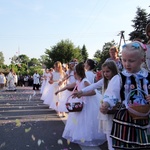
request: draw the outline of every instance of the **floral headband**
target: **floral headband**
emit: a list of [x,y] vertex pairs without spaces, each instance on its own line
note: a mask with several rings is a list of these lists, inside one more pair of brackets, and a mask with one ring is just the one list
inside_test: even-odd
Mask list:
[[[139,42],[134,42],[132,45],[132,47],[136,48],[134,49],[139,49],[141,46],[144,50],[145,52],[147,48],[146,47],[143,43]],[[124,48],[128,45],[126,44],[125,44],[121,47]]]

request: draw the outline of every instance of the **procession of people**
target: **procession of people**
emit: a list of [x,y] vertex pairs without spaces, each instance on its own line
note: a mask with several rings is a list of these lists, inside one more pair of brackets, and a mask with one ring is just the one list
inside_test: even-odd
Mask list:
[[[80,62],[75,58],[64,64],[59,61],[59,60],[55,62],[53,67],[45,70],[41,76],[36,69],[33,75],[31,85],[33,90],[38,90],[41,95],[40,99],[43,101],[43,104],[48,105],[49,109],[55,110],[58,116],[67,118],[64,130],[62,134],[62,137],[69,141],[80,145],[92,147],[101,145],[107,141],[108,147],[109,150],[118,150],[123,149],[127,150],[150,149],[150,136],[148,131],[150,130],[150,22],[146,27],[146,33],[149,38],[148,44],[144,44],[140,41],[136,39],[129,43],[122,45],[121,56],[120,58],[119,55],[118,47],[114,46],[110,47],[109,52],[110,57],[105,60],[101,66],[100,75],[99,79],[96,72],[96,62],[92,59],[88,59],[84,62]],[[9,91],[16,91],[18,86],[29,86],[29,76],[27,75],[23,78],[18,76],[11,68],[9,72],[6,76],[0,71],[0,88]],[[21,78],[24,79],[22,83],[20,82]]]

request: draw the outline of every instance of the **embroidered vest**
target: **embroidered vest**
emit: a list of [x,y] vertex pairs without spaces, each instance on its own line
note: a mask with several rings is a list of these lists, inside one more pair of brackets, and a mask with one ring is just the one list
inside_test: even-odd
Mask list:
[[[125,100],[125,89],[127,77],[125,76],[121,73],[120,72],[120,76],[122,80],[120,93],[121,101]],[[134,76],[130,76],[129,79],[130,77],[130,82],[131,82],[129,86],[130,89],[129,90],[133,89],[137,89],[137,86],[136,81]],[[146,78],[147,82],[148,80],[147,87],[149,95],[150,93],[150,73],[149,72],[147,77]],[[143,88],[144,84],[143,79],[139,79],[141,84],[141,90],[145,91],[144,90]],[[145,95],[144,92],[143,94]]]

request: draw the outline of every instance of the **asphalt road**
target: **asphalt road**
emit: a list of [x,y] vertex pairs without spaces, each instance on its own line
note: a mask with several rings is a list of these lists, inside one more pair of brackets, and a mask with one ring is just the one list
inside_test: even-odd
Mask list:
[[82,147],[77,144],[71,143],[62,138],[62,134],[65,124],[67,118],[61,118],[57,116],[55,111],[51,109],[40,100],[41,94],[37,91],[33,91],[31,87],[17,87],[17,91],[10,91],[0,90],[0,150],[107,150],[107,143],[105,143],[99,147]]

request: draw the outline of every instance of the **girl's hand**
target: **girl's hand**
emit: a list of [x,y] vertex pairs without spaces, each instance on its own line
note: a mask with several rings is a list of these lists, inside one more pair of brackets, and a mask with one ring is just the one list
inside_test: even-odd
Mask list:
[[58,85],[61,86],[63,82],[61,81],[59,81]]
[[81,91],[77,91],[72,94],[72,98],[74,98],[78,97],[78,98],[82,97],[82,93],[84,92]]
[[149,103],[150,105],[150,95],[148,95],[147,94],[146,99]]
[[107,114],[109,106],[109,103],[107,102],[103,102],[100,107],[100,112],[104,113],[102,114]]
[[51,84],[53,84],[53,81],[51,80],[48,82]]
[[59,92],[59,90],[55,92],[55,94],[56,96]]

